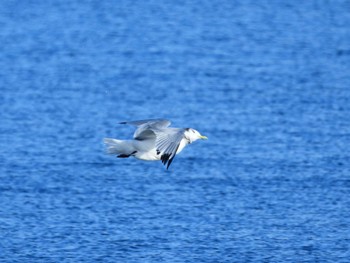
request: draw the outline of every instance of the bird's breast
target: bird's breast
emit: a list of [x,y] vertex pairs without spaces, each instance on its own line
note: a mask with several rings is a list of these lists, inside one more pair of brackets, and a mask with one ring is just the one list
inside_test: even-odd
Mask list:
[[183,138],[181,141],[177,151],[176,154],[180,153],[188,144],[189,143],[187,139]]

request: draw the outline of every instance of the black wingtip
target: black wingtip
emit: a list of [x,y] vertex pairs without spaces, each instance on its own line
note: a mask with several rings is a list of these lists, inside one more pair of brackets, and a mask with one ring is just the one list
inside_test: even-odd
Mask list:
[[171,155],[169,154],[165,154],[161,156],[161,160],[164,165],[165,165],[167,170],[168,170],[175,156],[171,157]]
[[168,163],[167,166],[167,171],[168,169],[174,158],[171,158]]
[[170,158],[171,154],[164,154],[161,156],[161,160],[164,165],[168,165],[167,164]]
[[174,154],[170,159],[168,163],[167,170],[174,159],[176,155],[176,153],[180,145],[179,143],[177,146]]
[[119,122],[119,124],[127,124],[127,122],[123,121],[125,122]]

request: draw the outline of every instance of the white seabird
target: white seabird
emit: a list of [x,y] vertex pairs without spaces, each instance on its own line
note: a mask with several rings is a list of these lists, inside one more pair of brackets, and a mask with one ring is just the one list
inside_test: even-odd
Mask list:
[[161,160],[164,165],[167,165],[167,169],[168,169],[176,154],[180,153],[187,145],[199,139],[207,139],[207,137],[202,135],[197,131],[191,128],[170,128],[171,121],[164,119],[149,119],[147,120],[143,120],[126,122],[122,122],[119,124],[129,124],[137,127],[132,140],[121,140],[109,138],[104,138],[104,142],[107,147],[107,153],[115,155],[119,158],[127,158],[131,156],[141,160],[154,161]]

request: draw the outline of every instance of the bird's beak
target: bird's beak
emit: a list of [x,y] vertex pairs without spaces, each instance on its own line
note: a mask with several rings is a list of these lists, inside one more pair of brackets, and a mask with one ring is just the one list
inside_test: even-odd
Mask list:
[[207,140],[208,138],[205,136],[200,136],[201,139],[203,139]]

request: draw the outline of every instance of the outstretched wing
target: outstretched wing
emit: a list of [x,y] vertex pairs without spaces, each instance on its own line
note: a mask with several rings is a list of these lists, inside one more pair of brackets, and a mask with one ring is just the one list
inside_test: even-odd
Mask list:
[[137,140],[143,140],[153,138],[155,137],[155,132],[153,131],[163,129],[169,126],[172,123],[168,120],[164,119],[148,119],[146,120],[142,120],[126,122],[122,122],[119,124],[127,124],[131,125],[136,126],[138,127],[135,132],[133,137]]
[[168,120],[166,119],[148,119],[144,120],[130,121],[120,122],[120,124],[127,124],[135,126],[140,126],[145,124],[154,125],[162,127],[167,127],[172,123]]
[[168,128],[161,131],[154,131],[156,135],[156,144],[157,152],[162,155],[161,156],[161,160],[164,165],[167,165],[167,169],[168,169],[174,158],[182,140],[184,137],[184,129],[172,128]]

